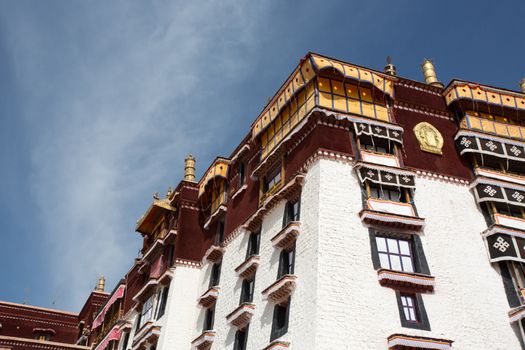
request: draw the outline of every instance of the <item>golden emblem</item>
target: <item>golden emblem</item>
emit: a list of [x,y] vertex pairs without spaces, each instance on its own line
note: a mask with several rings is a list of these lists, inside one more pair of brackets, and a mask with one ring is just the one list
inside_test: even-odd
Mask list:
[[442,155],[443,139],[441,132],[432,125],[426,122],[421,122],[415,126],[413,130],[420,145],[421,150],[427,152],[435,154]]

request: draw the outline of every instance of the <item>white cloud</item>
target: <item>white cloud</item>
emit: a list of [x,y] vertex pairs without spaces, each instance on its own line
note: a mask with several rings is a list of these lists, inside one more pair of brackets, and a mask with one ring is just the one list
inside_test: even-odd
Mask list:
[[143,7],[127,2],[119,4],[101,2],[98,9],[87,7],[57,16],[56,21],[68,21],[51,26],[55,31],[67,30],[53,39],[54,32],[46,32],[45,20],[16,25],[19,37],[11,41],[16,56],[18,83],[28,99],[24,114],[27,123],[38,126],[38,131],[33,131],[33,153],[32,194],[39,205],[40,213],[36,214],[42,225],[37,235],[46,241],[51,286],[42,286],[51,292],[59,290],[57,306],[78,310],[100,274],[108,275],[111,288],[131,265],[140,244],[139,235],[132,233],[135,221],[150,202],[144,195],[177,183],[182,172],[182,160],[189,151],[213,153],[219,127],[233,120],[220,100],[224,84],[239,80],[250,71],[257,47],[255,34],[264,17],[265,8],[253,2],[224,1],[220,2],[166,1]]

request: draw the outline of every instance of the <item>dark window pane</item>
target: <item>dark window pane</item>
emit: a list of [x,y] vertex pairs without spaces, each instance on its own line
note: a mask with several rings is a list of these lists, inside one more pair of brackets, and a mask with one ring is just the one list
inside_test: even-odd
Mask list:
[[211,309],[207,309],[206,312],[203,329],[203,331],[212,330],[213,330],[214,322],[214,310],[213,308]]
[[290,304],[290,298],[285,304],[279,305],[275,305],[274,310],[272,329],[271,337],[270,342],[278,338],[287,333],[288,329],[289,310]]
[[234,350],[245,350],[247,342],[248,330],[246,327],[245,329],[237,331],[235,337]]
[[219,263],[213,264],[210,278],[210,288],[214,286],[218,286],[220,281],[220,276],[221,264]]

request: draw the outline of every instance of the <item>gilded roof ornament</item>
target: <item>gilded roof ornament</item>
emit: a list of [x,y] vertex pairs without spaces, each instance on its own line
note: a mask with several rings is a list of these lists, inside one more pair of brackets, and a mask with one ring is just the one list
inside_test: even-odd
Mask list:
[[415,126],[413,130],[418,141],[420,145],[421,150],[427,152],[435,154],[442,155],[443,138],[439,130],[429,123],[425,122],[421,122]]

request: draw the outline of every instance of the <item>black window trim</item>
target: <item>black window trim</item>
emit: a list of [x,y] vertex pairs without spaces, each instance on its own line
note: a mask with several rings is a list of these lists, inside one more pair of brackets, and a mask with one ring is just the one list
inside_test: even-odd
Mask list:
[[[396,296],[400,318],[401,326],[405,328],[417,329],[422,330],[431,331],[430,323],[428,318],[421,294],[407,293],[403,293],[399,291],[396,291]],[[416,317],[419,321],[417,322],[410,321],[405,318],[401,297],[407,295],[413,297],[415,304]]]
[[[413,262],[414,272],[426,275],[431,275],[429,267],[423,248],[422,244],[421,239],[418,235],[413,234],[409,234],[407,238],[410,242]],[[369,233],[371,248],[371,257],[374,269],[378,271],[381,267],[377,245],[376,240],[376,236],[397,238],[400,235],[395,235],[387,231],[377,231],[374,229],[370,228]]]

